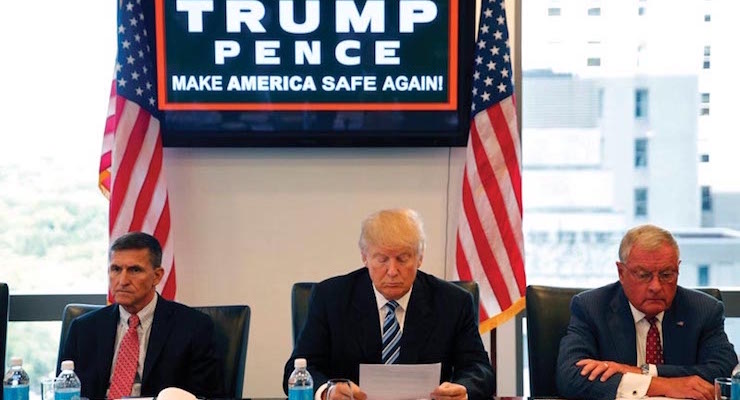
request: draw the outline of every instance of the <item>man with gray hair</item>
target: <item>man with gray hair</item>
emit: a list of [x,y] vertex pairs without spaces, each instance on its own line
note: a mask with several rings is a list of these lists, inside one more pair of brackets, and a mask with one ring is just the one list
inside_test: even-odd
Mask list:
[[737,356],[724,330],[724,307],[722,302],[704,293],[677,286],[680,262],[678,245],[670,232],[653,225],[642,225],[629,230],[622,239],[616,264],[619,278],[618,282],[576,295],[571,302],[571,317],[566,336],[561,340],[557,372],[557,384],[561,395],[567,398],[585,398],[602,399],[655,397],[659,396],[710,400],[714,398],[713,381],[716,377],[728,376],[737,361]]
[[155,289],[165,273],[161,267],[162,249],[156,238],[143,232],[132,232],[123,235],[114,241],[109,250],[109,289],[116,303],[77,318],[72,322],[61,359],[75,361],[75,370],[81,381],[81,396],[92,399],[134,397],[153,397],[166,387],[178,387],[199,396],[210,398],[224,396],[223,386],[222,361],[216,356],[214,338],[214,324],[208,316],[184,305],[161,298]]
[[296,358],[306,358],[309,371],[314,379],[317,397],[321,397],[327,379],[344,378],[351,380],[350,387],[342,387],[332,395],[349,395],[351,390],[354,400],[365,400],[366,396],[358,385],[360,364],[424,364],[442,362],[441,384],[428,395],[434,399],[456,400],[473,399],[490,399],[494,391],[493,371],[479,336],[472,295],[455,285],[419,271],[423,259],[426,241],[422,223],[418,213],[409,209],[380,210],[366,218],[362,225],[359,246],[364,267],[344,275],[328,279],[316,285],[311,295],[308,317],[292,354],[285,367],[283,385],[287,394],[287,381]]

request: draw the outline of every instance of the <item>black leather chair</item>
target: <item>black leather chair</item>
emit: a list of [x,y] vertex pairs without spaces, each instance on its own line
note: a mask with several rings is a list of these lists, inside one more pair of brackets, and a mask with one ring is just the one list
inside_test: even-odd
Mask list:
[[216,351],[224,361],[224,385],[228,397],[236,399],[242,398],[247,352],[251,311],[248,305],[234,305],[230,306],[213,306],[193,307],[197,310],[209,315],[214,322],[216,342]]
[[[293,345],[295,346],[298,338],[307,318],[308,309],[311,292],[315,284],[314,282],[299,282],[294,284],[292,288],[291,299],[292,323]],[[453,281],[453,283],[467,290],[472,295],[475,306],[475,319],[478,320],[479,287],[476,281]]]
[[[7,340],[7,331],[9,307],[9,292],[8,285],[4,283],[0,283],[0,365],[0,376],[5,376],[5,360]],[[0,392],[0,400],[3,400],[3,394]]]
[[64,345],[66,342],[71,322],[76,318],[89,312],[97,310],[104,307],[104,305],[99,305],[75,303],[72,303],[65,306],[62,315],[62,321],[56,368],[56,374],[60,373],[60,367],[63,349]]
[[[558,397],[555,378],[560,340],[565,335],[570,318],[569,306],[573,296],[587,289],[583,288],[568,288],[531,285],[527,287],[526,294],[527,330],[530,391],[531,397]],[[718,299],[722,301],[721,292],[715,288],[700,288],[700,290]]]
[[[216,343],[216,350],[218,354],[224,361],[224,386],[227,391],[227,397],[236,398],[242,398],[246,361],[250,318],[251,314],[249,306],[243,305],[234,305],[232,306],[215,306],[193,307],[197,310],[210,316],[214,323],[214,332]],[[102,308],[102,305],[79,304],[70,304],[65,307],[62,318],[62,326],[58,356],[57,369],[61,362],[62,350],[67,337],[70,325],[73,319],[88,312]]]

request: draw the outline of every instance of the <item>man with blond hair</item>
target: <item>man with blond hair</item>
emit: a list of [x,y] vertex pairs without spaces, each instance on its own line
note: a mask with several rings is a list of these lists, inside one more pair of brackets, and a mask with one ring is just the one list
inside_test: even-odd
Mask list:
[[737,356],[724,331],[724,308],[722,302],[704,293],[677,286],[680,262],[678,245],[670,232],[653,225],[642,225],[629,230],[622,239],[616,264],[619,278],[618,282],[576,295],[571,302],[571,317],[566,336],[561,340],[557,372],[557,384],[561,395],[568,398],[602,399],[655,397],[659,396],[710,400],[714,398],[713,381],[716,377],[728,376],[737,361]]
[[358,385],[360,364],[424,364],[441,362],[442,368],[440,385],[428,395],[432,398],[449,400],[488,399],[494,394],[493,372],[479,335],[472,296],[461,288],[420,271],[425,249],[425,236],[421,219],[415,211],[408,209],[381,210],[366,218],[362,225],[359,246],[364,267],[344,275],[328,279],[316,285],[312,292],[307,320],[292,354],[285,367],[283,386],[287,394],[287,381],[296,358],[306,358],[309,371],[314,378],[317,397],[321,397],[328,378],[345,378],[351,380],[350,385],[333,392],[340,397],[351,393],[355,400],[363,400],[367,397]]

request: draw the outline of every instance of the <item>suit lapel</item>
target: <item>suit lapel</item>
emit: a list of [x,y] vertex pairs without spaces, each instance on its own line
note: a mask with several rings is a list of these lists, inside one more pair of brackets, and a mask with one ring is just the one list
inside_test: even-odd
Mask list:
[[602,357],[612,358],[626,364],[633,365],[637,365],[636,342],[636,333],[634,319],[632,316],[628,301],[620,284],[616,296],[613,297],[610,303],[610,315],[608,321],[610,332],[609,336],[612,342],[611,355],[602,353]]
[[371,360],[375,363],[381,363],[381,343],[380,320],[372,284],[366,269],[357,280],[351,295],[351,324],[348,328],[348,332],[356,332],[355,338],[357,347],[362,354],[362,359]]
[[405,364],[416,363],[418,362],[421,351],[427,343],[428,338],[432,331],[435,320],[430,304],[432,304],[430,290],[423,280],[420,279],[421,272],[418,272],[405,315],[403,334],[401,340],[401,350],[398,363]]
[[174,325],[171,320],[174,312],[170,302],[160,297],[158,297],[153,319],[146,355],[142,379],[142,386],[146,382],[153,367],[155,365],[160,354]]
[[682,360],[683,356],[689,354],[687,351],[687,343],[685,343],[685,337],[684,330],[687,329],[686,324],[688,322],[680,306],[680,292],[678,290],[671,307],[665,312],[662,324],[662,338],[664,363],[669,364],[681,364],[690,363],[690,361]]
[[109,312],[106,313],[106,317],[102,321],[102,325],[98,330],[101,334],[98,344],[99,347],[97,353],[101,356],[98,361],[98,371],[100,379],[104,386],[103,393],[107,390],[110,381],[112,369],[112,363],[115,350],[115,340],[117,332],[117,327],[120,316],[118,305],[114,305]]

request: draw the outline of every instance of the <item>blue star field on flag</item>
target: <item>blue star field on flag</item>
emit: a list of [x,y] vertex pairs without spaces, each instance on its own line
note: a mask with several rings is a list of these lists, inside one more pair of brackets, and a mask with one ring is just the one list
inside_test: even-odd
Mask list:
[[158,115],[157,104],[156,70],[154,66],[155,53],[154,40],[154,24],[153,1],[145,1],[143,6],[141,0],[126,0],[119,2],[118,19],[118,40],[117,61],[115,66],[116,80],[116,89],[118,94],[138,104],[156,117]]
[[513,94],[513,86],[510,47],[505,15],[505,9],[504,0],[483,0],[477,41],[475,46],[474,67],[471,111],[472,115],[484,110],[503,99]]

